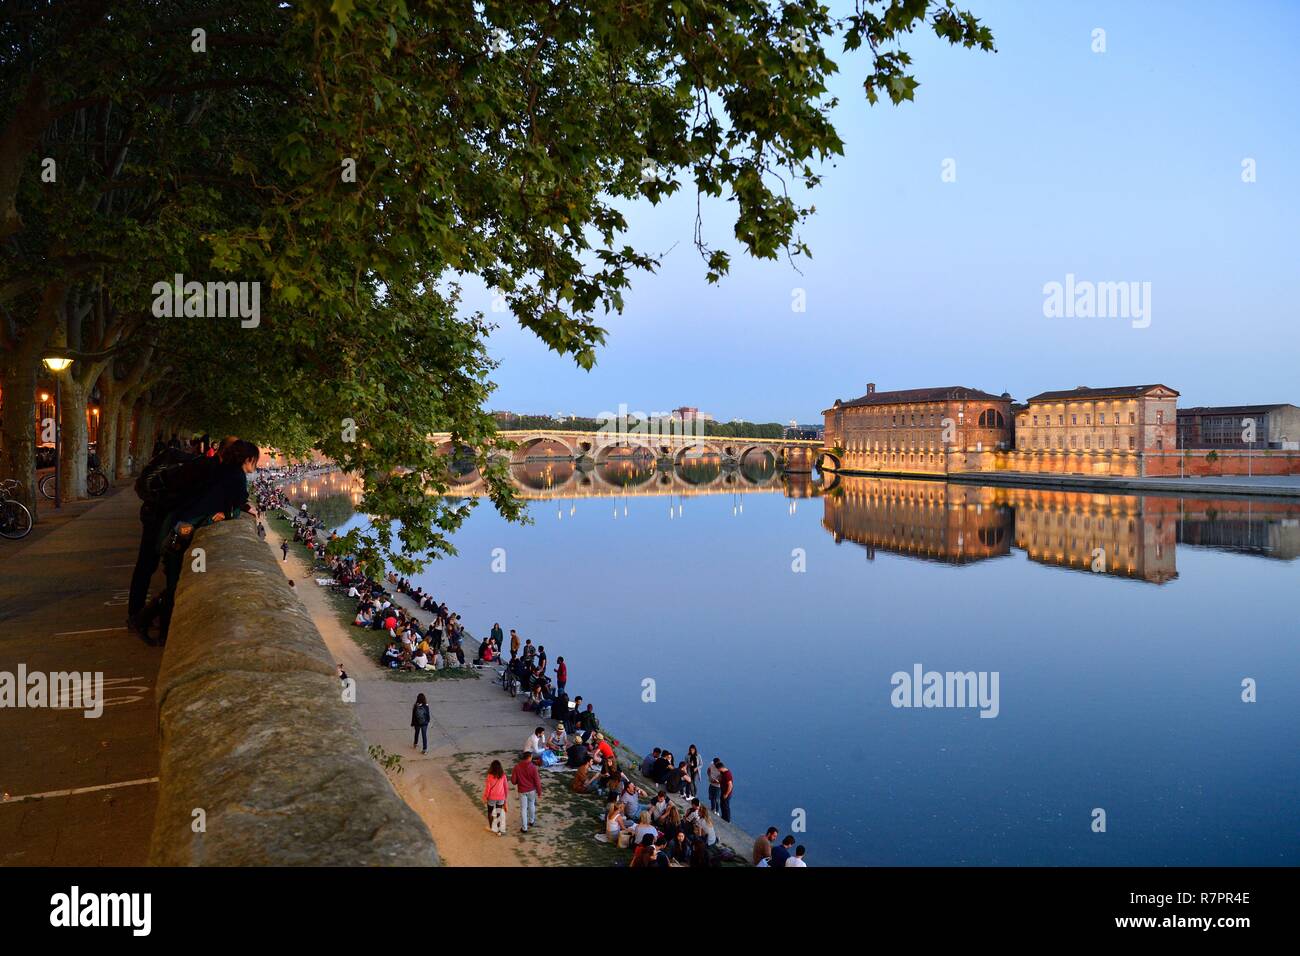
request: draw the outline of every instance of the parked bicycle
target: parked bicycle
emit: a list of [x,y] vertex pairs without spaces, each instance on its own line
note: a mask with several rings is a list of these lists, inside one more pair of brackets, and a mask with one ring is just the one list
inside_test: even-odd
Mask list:
[[[102,496],[108,490],[109,484],[107,476],[96,466],[91,466],[87,473],[87,493],[93,497]],[[55,482],[56,476],[53,472],[42,478],[38,487],[42,496],[52,501],[55,497]]]
[[11,539],[20,539],[26,537],[33,525],[31,514],[24,505],[13,497],[21,488],[21,484],[15,479],[6,479],[0,482],[0,536]]

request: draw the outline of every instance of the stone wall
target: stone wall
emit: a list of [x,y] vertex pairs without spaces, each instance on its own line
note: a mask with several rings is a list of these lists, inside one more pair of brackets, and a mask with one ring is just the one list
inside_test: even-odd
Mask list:
[[[352,705],[344,701],[335,663],[311,619],[247,517],[200,529],[186,558],[156,692],[160,735],[160,785],[150,858],[153,865],[247,866],[252,865],[435,865],[439,858],[424,822],[398,796],[366,748]],[[194,548],[202,549],[206,570],[194,571]]]

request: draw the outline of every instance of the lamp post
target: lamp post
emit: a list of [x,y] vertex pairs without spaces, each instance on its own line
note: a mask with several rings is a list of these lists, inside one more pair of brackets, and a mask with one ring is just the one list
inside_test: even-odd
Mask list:
[[54,508],[61,509],[61,449],[60,445],[61,387],[61,374],[71,366],[73,359],[58,353],[52,353],[43,357],[42,362],[53,375],[55,383],[54,433],[55,485]]

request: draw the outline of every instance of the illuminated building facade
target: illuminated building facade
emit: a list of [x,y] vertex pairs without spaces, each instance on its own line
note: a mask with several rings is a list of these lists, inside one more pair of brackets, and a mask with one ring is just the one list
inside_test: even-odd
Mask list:
[[1012,436],[1011,397],[1004,393],[1001,397],[962,385],[878,392],[874,383],[868,383],[866,395],[849,401],[838,400],[824,412],[825,426],[824,443],[838,468],[859,473],[884,473],[942,475],[954,472],[992,470],[996,453],[1010,447]]

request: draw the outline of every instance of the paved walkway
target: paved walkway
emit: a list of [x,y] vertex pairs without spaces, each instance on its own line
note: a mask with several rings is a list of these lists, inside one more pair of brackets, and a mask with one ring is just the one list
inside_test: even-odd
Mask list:
[[101,717],[88,720],[79,709],[0,709],[0,824],[0,864],[77,866],[144,865],[155,809],[158,760],[153,689],[162,654],[128,633],[124,626],[127,589],[139,538],[138,501],[128,485],[110,490],[106,498],[69,504],[53,521],[45,508],[33,534],[20,542],[0,541],[0,671],[16,674],[20,663],[30,671],[103,672],[106,704]]
[[[531,850],[554,843],[557,836],[547,827],[545,792],[538,811],[538,828],[524,836],[513,827],[505,838],[489,833],[480,801],[469,797],[449,772],[450,759],[460,753],[500,753],[508,769],[508,754],[520,750],[538,718],[518,709],[494,682],[494,670],[481,670],[479,679],[414,682],[392,680],[376,661],[370,659],[348,633],[325,589],[315,583],[300,549],[293,548],[280,564],[306,606],[332,655],[357,683],[357,709],[367,745],[377,744],[402,757],[404,769],[394,780],[397,791],[425,820],[445,864],[465,866],[521,866],[525,862],[519,855],[520,841],[529,840]],[[410,714],[417,693],[425,693],[431,712],[428,757],[411,744]],[[269,545],[279,559],[281,536],[274,524],[266,521]],[[512,792],[510,819],[517,822],[517,806]]]

